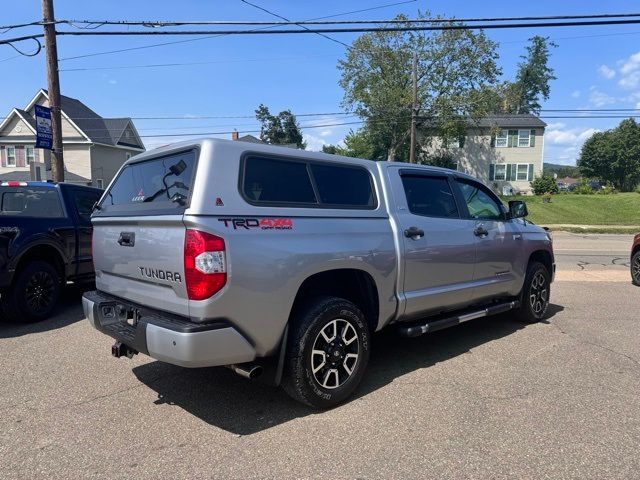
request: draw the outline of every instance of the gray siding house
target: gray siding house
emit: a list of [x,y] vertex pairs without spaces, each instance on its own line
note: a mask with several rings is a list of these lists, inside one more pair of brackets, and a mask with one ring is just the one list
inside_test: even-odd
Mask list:
[[[138,134],[131,118],[103,118],[77,99],[61,96],[62,128],[65,169],[65,180],[74,183],[87,184],[103,188],[108,184],[122,164],[130,157],[144,151],[145,147]],[[0,180],[30,180],[29,170],[32,162],[43,163],[45,151],[35,148],[35,128],[34,105],[50,106],[47,90],[40,89],[24,109],[14,108],[0,125]],[[41,171],[44,180],[51,179],[51,172],[46,172],[43,165]]]
[[453,158],[458,170],[477,177],[500,194],[508,192],[527,194],[533,193],[529,182],[543,173],[544,132],[547,124],[534,115],[522,114],[520,115],[500,115],[488,116],[470,124],[465,137],[444,142],[439,139],[432,139],[424,149],[427,154],[432,155],[448,154]]

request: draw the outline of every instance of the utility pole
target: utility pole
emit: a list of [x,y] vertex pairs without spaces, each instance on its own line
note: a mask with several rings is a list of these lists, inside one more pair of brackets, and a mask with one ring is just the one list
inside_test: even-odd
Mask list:
[[42,7],[44,27],[45,50],[47,67],[48,87],[49,106],[51,110],[52,130],[53,136],[51,162],[53,182],[64,182],[64,169],[61,116],[61,105],[57,48],[54,11],[53,0],[42,0]]
[[417,115],[417,68],[417,52],[414,50],[413,57],[412,80],[413,99],[412,104],[410,143],[410,154],[409,163],[416,163],[416,139],[417,131],[416,133]]

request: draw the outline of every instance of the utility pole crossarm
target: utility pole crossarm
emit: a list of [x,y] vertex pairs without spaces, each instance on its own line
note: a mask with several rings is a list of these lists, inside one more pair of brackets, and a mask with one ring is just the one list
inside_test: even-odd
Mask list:
[[49,108],[51,109],[51,120],[53,137],[52,146],[51,163],[53,182],[64,182],[64,168],[62,134],[60,85],[59,81],[57,48],[53,0],[42,0],[42,5],[44,32],[48,85]]

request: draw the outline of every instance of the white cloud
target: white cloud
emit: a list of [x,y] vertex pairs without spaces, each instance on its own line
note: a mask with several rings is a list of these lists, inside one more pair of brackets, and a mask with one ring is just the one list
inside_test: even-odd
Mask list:
[[112,85],[113,85],[117,84],[117,80],[113,79],[111,79],[107,82]]
[[620,73],[624,75],[632,72],[636,70],[640,69],[640,52],[630,55],[626,60],[622,60],[619,62],[621,66],[620,69]]
[[310,151],[322,151],[322,146],[328,144],[324,139],[314,135],[307,134],[303,134],[303,139],[307,145],[306,149]]
[[580,90],[576,90],[572,92],[571,95],[572,98],[579,98],[581,94],[581,92]]
[[607,79],[611,79],[615,77],[616,73],[615,70],[603,64],[598,69],[598,73],[603,77]]
[[594,87],[591,87],[589,97],[590,102],[594,104],[595,107],[601,107],[615,103],[615,98],[601,91]]
[[640,86],[640,52],[631,55],[627,58],[619,61],[618,63],[620,67],[619,70],[621,77],[618,83],[623,89],[634,89]]
[[598,131],[593,128],[566,128],[566,125],[559,123],[561,124],[550,124],[545,133],[545,142],[553,145],[564,146],[568,149],[577,150],[585,140]]

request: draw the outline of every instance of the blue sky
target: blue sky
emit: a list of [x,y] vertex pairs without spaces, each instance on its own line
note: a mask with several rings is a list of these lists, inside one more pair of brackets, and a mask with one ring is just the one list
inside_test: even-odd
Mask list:
[[[260,36],[218,37],[126,52],[73,59],[68,57],[194,38],[190,37],[61,37],[58,41],[62,93],[80,99],[101,115],[140,117],[167,116],[184,117],[178,120],[134,120],[141,135],[228,131],[236,128],[241,132],[257,129],[253,118],[223,119],[198,119],[193,116],[251,116],[258,105],[264,102],[274,113],[289,107],[295,113],[339,112],[343,93],[338,85],[339,73],[335,63],[345,55],[345,47],[315,35]],[[488,31],[488,35],[500,44],[500,62],[505,78],[511,78],[529,37],[535,34],[550,36],[559,46],[553,53],[551,64],[558,78],[552,85],[550,100],[542,106],[547,109],[614,108],[640,108],[640,25]],[[92,2],[75,0],[55,0],[57,19],[224,20],[274,20],[270,16],[237,0],[125,1]],[[449,17],[485,17],[640,12],[640,5],[634,1],[549,1],[524,2],[443,0],[419,1],[339,18],[388,19],[401,12],[414,17],[419,9]],[[6,115],[14,106],[23,107],[46,81],[43,53],[33,58],[17,56],[9,46],[0,46],[0,116]],[[614,127],[621,119],[551,118],[562,114],[546,113],[548,126],[545,141],[545,162],[573,164],[582,143],[592,132]],[[300,20],[341,13],[390,3],[394,0],[322,1],[251,0],[289,19]],[[352,127],[344,126],[313,128],[308,127],[358,120],[352,117],[330,116],[299,119],[310,149],[319,150],[323,143],[338,143]],[[41,18],[40,1],[5,3],[0,23],[9,25]],[[75,71],[70,69],[115,67],[188,62],[210,62],[202,65]],[[148,148],[169,143],[177,138],[143,138]],[[356,34],[333,34],[348,44],[356,38]],[[22,29],[0,35],[4,38],[31,31]],[[24,43],[20,47],[30,49],[32,44]]]

